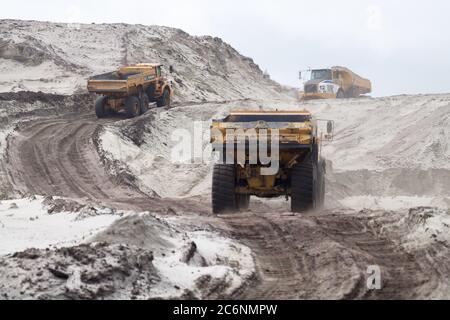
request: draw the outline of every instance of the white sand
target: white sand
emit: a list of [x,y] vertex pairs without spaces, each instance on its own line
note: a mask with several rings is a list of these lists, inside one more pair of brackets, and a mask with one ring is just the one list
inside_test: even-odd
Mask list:
[[[85,24],[75,25],[32,21],[0,20],[0,39],[5,46],[4,54],[0,58],[0,92],[27,90],[66,94],[70,94],[76,91],[86,91],[86,79],[93,75],[111,71],[124,64],[148,62],[162,62],[166,67],[166,71],[171,64],[175,71],[171,77],[174,81],[177,101],[218,101],[261,96],[268,98],[280,95],[281,87],[276,83],[263,77],[263,73],[252,60],[241,55],[233,48],[219,39],[210,37],[195,37],[176,29],[166,27],[118,24]],[[26,55],[15,49],[19,45],[23,47]]]
[[0,202],[0,255],[17,252],[30,248],[65,247],[78,244],[104,229],[121,216],[108,213],[100,214],[95,216],[87,217],[80,219],[79,213],[64,212],[52,214],[48,214],[46,208],[42,205],[43,198],[38,196],[36,200],[27,199],[5,200]]

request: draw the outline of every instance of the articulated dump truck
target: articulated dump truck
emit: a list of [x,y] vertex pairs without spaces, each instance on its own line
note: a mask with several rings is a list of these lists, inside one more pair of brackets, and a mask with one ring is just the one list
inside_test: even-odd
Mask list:
[[249,205],[250,197],[271,198],[282,196],[291,199],[291,211],[296,212],[302,212],[313,209],[319,208],[324,204],[325,186],[325,161],[320,157],[321,139],[331,139],[333,130],[333,121],[328,122],[326,135],[318,135],[318,121],[313,118],[310,112],[305,111],[235,111],[225,118],[218,120],[213,120],[211,127],[211,135],[212,151],[219,155],[218,162],[214,165],[212,181],[212,210],[216,214],[246,210]]
[[[361,95],[370,93],[372,89],[372,85],[370,81],[361,77],[347,68],[335,66],[330,69],[318,69],[310,71],[310,80],[305,83],[303,92],[300,98],[305,100],[312,99],[332,99],[355,98]],[[300,74],[300,78],[302,78],[301,73]]]
[[95,111],[98,118],[103,118],[120,111],[124,110],[127,117],[132,118],[140,115],[144,113],[148,110],[150,101],[156,103],[157,107],[170,106],[173,92],[171,81],[162,75],[161,64],[137,64],[122,67],[116,71],[98,75],[91,77],[88,81],[87,88],[89,92],[101,95],[95,102]]

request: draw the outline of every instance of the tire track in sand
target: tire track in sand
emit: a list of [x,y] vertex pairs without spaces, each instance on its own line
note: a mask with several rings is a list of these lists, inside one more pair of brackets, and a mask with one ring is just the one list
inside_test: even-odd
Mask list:
[[78,114],[76,115],[66,115],[58,118],[34,120],[22,123],[16,133],[9,137],[8,143],[9,147],[5,166],[12,197],[33,194],[45,196],[57,196],[84,199],[97,204],[123,210],[166,212],[170,210],[178,211],[204,212],[208,210],[201,204],[186,199],[182,202],[170,199],[161,199],[149,197],[132,185],[120,182],[117,178],[108,174],[98,153],[94,141],[96,131],[101,129],[103,125],[116,121],[117,119],[98,120],[93,114]]
[[[416,257],[405,251],[390,239],[378,237],[376,232],[366,225],[364,219],[356,215],[339,215],[327,213],[314,213],[297,216],[283,216],[278,214],[248,213],[242,213],[234,215],[226,215],[222,217],[230,227],[232,236],[252,249],[257,266],[257,276],[234,294],[233,298],[248,299],[414,299],[425,293],[425,286],[433,280],[439,279],[439,274],[428,272],[416,261]],[[381,267],[382,290],[368,290],[367,285],[367,268],[374,265]]]

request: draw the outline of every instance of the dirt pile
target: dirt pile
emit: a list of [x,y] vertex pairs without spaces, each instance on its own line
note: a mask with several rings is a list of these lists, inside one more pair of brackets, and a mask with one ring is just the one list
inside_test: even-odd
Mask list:
[[0,258],[0,296],[4,299],[122,299],[145,298],[145,294],[151,286],[159,280],[152,263],[153,257],[152,252],[144,249],[123,245],[109,245],[105,243],[99,243],[52,250],[45,250],[31,249],[8,256]]
[[2,230],[0,252],[0,299],[125,299],[192,298],[215,298],[226,297],[245,285],[254,274],[254,262],[250,250],[236,241],[224,237],[217,229],[205,223],[199,230],[198,223],[199,216],[192,217],[192,221],[186,221],[177,217],[167,218],[148,213],[125,212],[110,208],[83,206],[83,199],[73,200],[38,196],[38,197],[4,201],[0,206],[0,226]]
[[67,96],[65,95],[51,94],[40,92],[21,91],[17,92],[10,92],[0,93],[0,129],[3,129],[17,119],[26,120],[26,118],[39,117],[49,117],[69,113],[77,113],[92,109],[92,97],[88,94],[80,94]]
[[162,220],[152,217],[136,215],[132,215],[119,220],[109,228],[95,236],[92,240],[94,242],[106,242],[114,244],[126,244],[136,246],[154,251],[160,253],[165,253],[167,248],[173,248],[169,241],[164,239],[169,239],[179,232],[178,230],[174,229]]
[[249,249],[233,240],[222,237],[222,233],[215,233],[218,231],[209,231],[210,227],[206,224],[199,229],[197,222],[200,217],[192,217],[192,221],[188,219],[169,218],[167,219],[148,214],[126,216],[114,223],[110,227],[96,235],[89,241],[98,242],[106,242],[112,244],[124,244],[152,251],[154,256],[153,262],[162,281],[153,289],[148,289],[148,295],[154,297],[221,298],[226,297],[242,287],[254,276],[254,263]]
[[192,101],[215,101],[230,100],[262,96],[267,98],[272,97],[283,97],[288,90],[275,82],[266,78],[260,68],[249,58],[242,56],[231,46],[220,39],[206,36],[199,37],[191,36],[181,30],[166,27],[119,24],[85,24],[75,25],[32,21],[0,20],[0,59],[3,69],[0,78],[0,91],[10,91],[27,90],[69,94],[76,92],[85,92],[87,78],[92,75],[110,71],[124,64],[147,62],[162,62],[167,68],[172,64],[174,71],[172,75],[175,88],[175,100],[183,102]]

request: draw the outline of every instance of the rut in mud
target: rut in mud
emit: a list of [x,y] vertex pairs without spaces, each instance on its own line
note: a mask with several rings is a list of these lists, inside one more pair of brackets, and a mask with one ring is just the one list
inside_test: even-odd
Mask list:
[[[230,226],[234,236],[252,249],[257,257],[258,277],[247,287],[236,294],[235,298],[254,299],[413,299],[428,290],[425,286],[433,281],[442,281],[437,274],[429,272],[415,260],[414,256],[402,249],[389,238],[377,236],[377,230],[371,229],[360,215],[339,215],[335,213],[325,212],[321,214],[312,213],[305,216],[281,216],[277,214],[246,213],[223,217]],[[382,290],[368,290],[367,283],[370,274],[368,272],[370,266],[378,266],[381,270]]]

